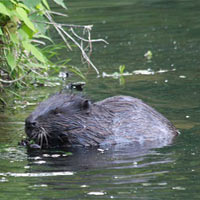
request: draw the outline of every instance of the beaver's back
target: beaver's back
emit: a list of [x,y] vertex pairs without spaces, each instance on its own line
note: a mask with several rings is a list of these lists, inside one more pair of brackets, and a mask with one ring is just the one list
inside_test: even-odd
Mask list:
[[128,142],[132,141],[137,142],[141,144],[146,143],[151,143],[158,142],[161,146],[166,145],[172,142],[172,140],[177,133],[176,129],[169,120],[165,118],[162,114],[158,113],[156,110],[144,103],[139,99],[127,96],[115,96],[106,99],[95,104],[100,105],[110,110],[114,113],[113,120],[111,127],[113,134],[113,136],[108,137],[109,143],[112,139],[116,143]]

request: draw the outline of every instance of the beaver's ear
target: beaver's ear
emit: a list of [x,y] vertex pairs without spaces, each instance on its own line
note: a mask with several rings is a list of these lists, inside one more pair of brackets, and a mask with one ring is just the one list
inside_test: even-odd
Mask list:
[[85,99],[82,103],[82,109],[85,110],[89,110],[91,106],[91,101],[86,99],[86,101]]

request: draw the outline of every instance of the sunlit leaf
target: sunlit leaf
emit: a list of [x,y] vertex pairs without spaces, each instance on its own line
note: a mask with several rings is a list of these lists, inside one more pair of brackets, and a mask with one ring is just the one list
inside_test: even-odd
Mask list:
[[64,3],[63,0],[54,0],[55,3],[61,6],[66,9],[67,9],[67,8]]
[[16,33],[10,33],[10,38],[13,43],[18,44],[19,44],[19,40]]
[[120,74],[123,74],[125,69],[125,65],[121,65],[120,64],[119,69]]
[[43,54],[41,53],[39,49],[38,49],[33,45],[27,41],[23,41],[22,44],[25,49],[29,52],[31,52],[31,54],[37,58],[37,59],[43,63],[45,63],[47,60]]
[[24,20],[24,22],[29,28],[35,32],[36,32],[35,28],[33,24],[28,17],[27,13],[26,12],[23,8],[18,7],[17,6],[16,11],[19,17],[23,22]]
[[29,37],[29,36],[25,30],[21,28],[22,29],[19,29],[18,33],[19,31],[20,40],[24,41],[28,39]]
[[50,10],[49,4],[48,4],[47,0],[42,0],[43,3],[48,10]]
[[44,9],[44,7],[41,3],[39,4],[35,7],[35,8],[41,12],[39,13],[45,14],[43,13]]
[[16,1],[12,0],[9,0],[15,5],[18,3]]
[[39,35],[35,35],[34,38],[41,38],[46,39],[52,42],[53,44],[53,40],[49,37],[45,35],[41,35],[43,34]]
[[[25,24],[20,28],[27,34],[26,38],[31,38],[33,37],[34,33],[32,30],[33,29],[31,29],[27,26]],[[27,36],[28,36],[29,37],[27,37]]]
[[15,69],[16,65],[16,61],[14,55],[10,52],[9,52],[6,57],[7,61],[7,62],[11,68],[11,72],[12,71]]
[[26,5],[22,3],[18,3],[17,6],[21,7],[28,11],[30,11],[30,10]]
[[0,13],[4,15],[10,16],[10,11],[6,8],[4,4],[0,2]]
[[34,46],[32,44],[31,52],[37,59],[43,63],[45,63],[47,61],[45,57],[39,50],[40,49],[38,49]]
[[33,8],[41,2],[41,0],[26,0],[22,2],[29,8]]

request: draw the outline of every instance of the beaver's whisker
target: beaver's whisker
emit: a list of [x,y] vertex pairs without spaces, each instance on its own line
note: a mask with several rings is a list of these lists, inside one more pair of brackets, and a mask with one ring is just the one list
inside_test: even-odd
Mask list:
[[42,131],[41,136],[41,141],[40,139],[41,145],[40,145],[42,149],[43,144],[43,141],[44,135]]
[[63,140],[59,135],[58,138],[62,143],[63,141]]
[[46,131],[44,127],[40,127],[41,131],[45,133],[48,137],[51,137],[47,131]]
[[48,148],[48,140],[47,133],[45,132],[43,132],[43,137],[44,135],[45,142]]
[[36,133],[34,133],[31,137],[30,139],[34,139],[37,138],[38,134]]
[[40,142],[41,140],[41,134],[39,132],[37,139],[39,145],[41,146]]

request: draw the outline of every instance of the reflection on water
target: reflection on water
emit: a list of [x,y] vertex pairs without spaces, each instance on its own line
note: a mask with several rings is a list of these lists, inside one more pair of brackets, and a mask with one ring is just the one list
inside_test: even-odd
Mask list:
[[[154,180],[158,177],[164,176],[169,173],[168,169],[162,169],[162,166],[170,165],[170,163],[174,164],[174,159],[170,152],[165,154],[155,150],[141,149],[131,145],[127,146],[113,146],[112,148],[102,151],[102,149],[82,148],[70,149],[73,155],[66,156],[65,151],[32,151],[28,152],[28,157],[26,165],[17,172],[10,172],[0,173],[1,178],[0,182],[4,183],[1,189],[8,191],[14,188],[16,192],[20,192],[21,186],[14,183],[19,181],[26,184],[25,188],[26,192],[35,191],[43,196],[50,199],[55,199],[48,196],[48,192],[50,189],[51,194],[57,196],[57,198],[72,198],[74,199],[83,197],[87,199],[90,196],[104,196],[105,199],[115,197],[128,198],[130,194],[136,196],[137,194],[142,188],[151,186],[150,182]],[[167,183],[165,182],[157,183],[157,187],[166,187]],[[40,190],[42,188],[47,188],[42,194]],[[155,170],[152,166],[156,166]],[[11,188],[7,188],[8,185]],[[73,190],[70,192],[66,191]],[[27,195],[24,194],[23,197]]]
[[[188,1],[184,0],[123,0],[90,1],[68,0],[68,18],[58,17],[62,23],[95,24],[92,34],[92,38],[105,38],[110,45],[95,44],[92,59],[102,73],[109,75],[119,71],[119,65],[126,65],[124,73],[133,73],[128,76],[124,76],[125,85],[119,83],[119,77],[97,77],[91,69],[86,75],[88,79],[85,92],[89,96],[94,100],[100,100],[109,96],[123,94],[138,97],[154,107],[170,119],[181,132],[172,145],[155,149],[147,149],[136,146],[117,146],[107,149],[75,149],[55,151],[29,151],[16,145],[24,135],[24,120],[35,106],[29,106],[12,110],[5,110],[0,115],[0,199],[8,200],[13,199],[50,199],[54,200],[67,199],[158,199],[199,199],[200,194],[199,190],[200,168],[199,154],[200,134],[200,104],[200,96],[199,92],[200,82],[199,59],[200,45],[199,32],[200,28],[199,21],[199,10],[200,2],[195,0]],[[58,90],[53,88],[35,88],[28,91],[21,91],[21,95],[33,104]],[[80,54],[67,52],[72,59],[72,65],[83,66],[80,61]],[[152,51],[152,57],[149,61],[144,55],[148,51]],[[58,11],[65,12],[59,8],[54,8]],[[58,38],[53,38],[56,42],[61,40]],[[66,57],[66,52],[61,52],[62,55]],[[67,152],[71,151],[72,155]]]

